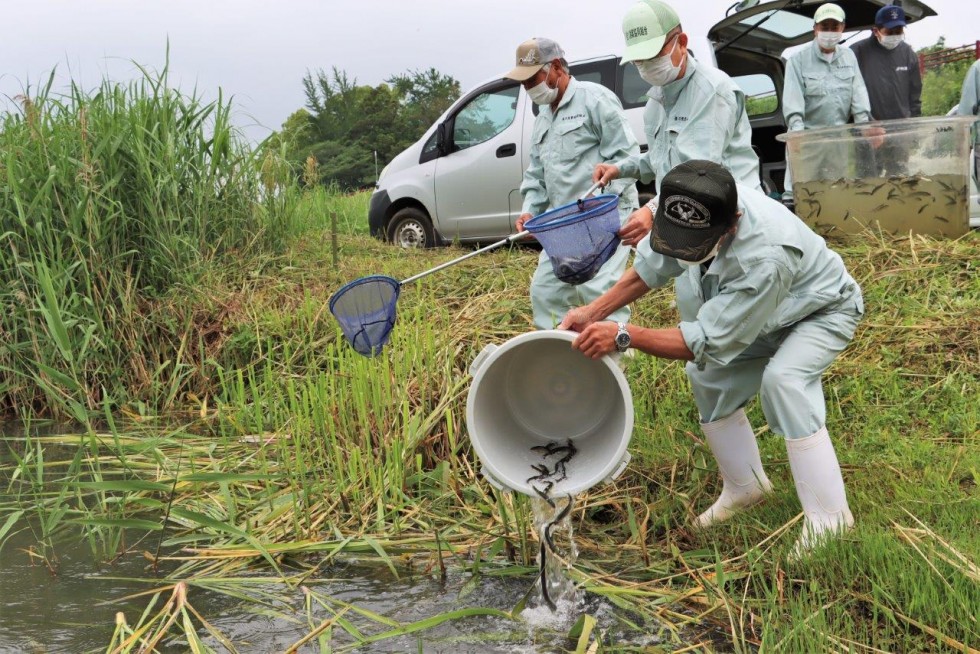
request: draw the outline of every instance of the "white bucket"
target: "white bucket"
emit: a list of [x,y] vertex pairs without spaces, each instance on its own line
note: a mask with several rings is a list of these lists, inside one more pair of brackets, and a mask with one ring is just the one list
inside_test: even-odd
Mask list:
[[470,368],[473,379],[468,393],[466,414],[469,437],[483,466],[482,474],[496,487],[535,496],[536,491],[529,479],[539,474],[532,465],[553,466],[560,455],[547,455],[531,447],[564,446],[570,439],[577,451],[565,465],[565,480],[554,481],[548,493],[553,496],[579,493],[601,482],[613,480],[624,470],[630,459],[627,447],[632,432],[634,417],[630,388],[624,375],[614,359],[608,356],[593,361],[570,346],[577,334],[562,330],[539,330],[514,337],[500,346],[489,345],[477,355]]

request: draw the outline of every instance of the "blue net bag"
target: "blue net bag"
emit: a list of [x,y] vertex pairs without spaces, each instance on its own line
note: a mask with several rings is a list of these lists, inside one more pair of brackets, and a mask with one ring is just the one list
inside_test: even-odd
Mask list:
[[620,228],[618,205],[619,197],[611,194],[604,194],[568,204],[543,213],[527,221],[523,227],[538,239],[550,260],[556,277],[563,282],[575,285],[590,281],[616,250],[620,242],[617,232]]
[[390,277],[377,275],[358,279],[345,285],[332,296],[329,302],[329,309],[339,323],[346,338],[358,353],[369,357],[378,354],[388,341],[395,323],[396,313],[396,304],[401,287],[398,281]]

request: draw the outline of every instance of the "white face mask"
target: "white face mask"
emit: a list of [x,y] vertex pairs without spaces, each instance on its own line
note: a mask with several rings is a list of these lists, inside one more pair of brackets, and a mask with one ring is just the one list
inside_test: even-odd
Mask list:
[[526,91],[533,102],[539,105],[548,105],[552,103],[557,99],[558,93],[558,88],[548,86],[547,81],[547,75],[550,74],[550,63],[541,69],[546,71],[546,77],[544,81]]
[[642,79],[652,86],[664,86],[674,81],[678,78],[681,67],[680,65],[675,66],[671,59],[677,44],[677,37],[675,37],[674,43],[671,49],[667,54],[647,60],[642,60],[634,62]]
[[897,47],[904,39],[904,34],[896,34],[894,35],[880,35],[878,38],[880,44],[887,49],[891,50]]
[[703,258],[697,261],[686,261],[678,259],[678,263],[686,267],[695,267],[710,260],[717,255],[721,245],[721,240],[719,240],[709,253]]
[[843,34],[839,32],[818,32],[816,37],[818,45],[822,48],[827,50],[834,49],[841,39]]

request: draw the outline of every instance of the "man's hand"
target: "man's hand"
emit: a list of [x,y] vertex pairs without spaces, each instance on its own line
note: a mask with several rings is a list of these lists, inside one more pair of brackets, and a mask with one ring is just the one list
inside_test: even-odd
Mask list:
[[609,321],[593,322],[582,331],[578,337],[573,341],[572,346],[580,351],[591,359],[598,359],[617,350],[615,340],[618,330],[617,324]]
[[645,205],[631,214],[622,228],[618,232],[622,242],[626,245],[635,247],[640,241],[648,235],[652,228],[653,220],[653,211]]
[[571,330],[579,332],[583,331],[586,327],[595,322],[595,318],[588,306],[584,306],[571,309],[565,316],[558,326],[558,329]]
[[615,165],[600,163],[595,167],[592,179],[593,183],[599,183],[601,187],[606,187],[613,180],[619,177],[620,173],[619,169]]
[[872,125],[864,128],[862,131],[862,135],[867,138],[873,149],[878,149],[884,142],[886,132],[884,128],[880,126]]
[[530,213],[522,213],[518,218],[515,223],[515,227],[518,232],[524,231],[524,224],[534,216]]

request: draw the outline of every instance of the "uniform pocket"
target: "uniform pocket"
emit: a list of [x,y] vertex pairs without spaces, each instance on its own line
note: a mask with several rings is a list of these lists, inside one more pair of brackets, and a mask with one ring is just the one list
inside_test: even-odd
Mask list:
[[597,139],[587,125],[586,120],[582,119],[563,121],[554,127],[556,134],[561,141],[561,148],[563,157],[570,158],[580,157],[597,144]]
[[803,73],[804,92],[805,96],[810,97],[827,95],[827,90],[825,80],[825,75],[818,73]]

